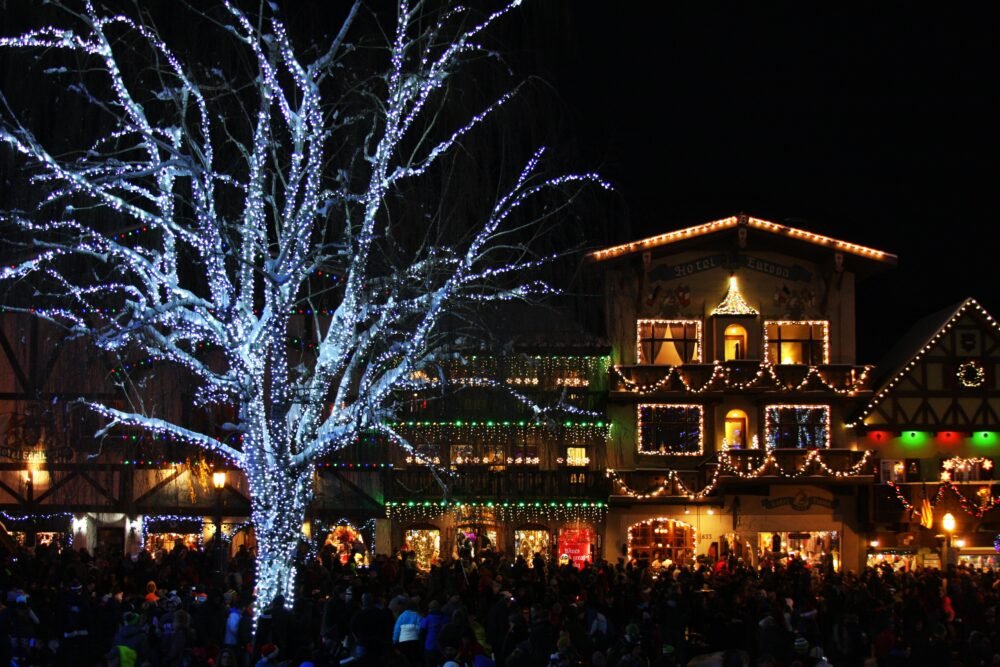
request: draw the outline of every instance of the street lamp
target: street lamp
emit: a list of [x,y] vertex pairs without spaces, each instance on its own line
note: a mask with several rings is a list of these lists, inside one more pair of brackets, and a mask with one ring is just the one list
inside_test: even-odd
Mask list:
[[216,490],[216,499],[215,528],[214,539],[217,556],[218,570],[221,574],[224,570],[224,554],[222,542],[222,533],[221,529],[222,519],[222,494],[226,484],[226,471],[215,471],[212,476],[213,485]]
[[946,534],[943,552],[944,558],[943,569],[947,570],[949,553],[951,545],[952,534],[956,526],[956,522],[954,516],[950,513],[946,513],[942,519],[942,527]]

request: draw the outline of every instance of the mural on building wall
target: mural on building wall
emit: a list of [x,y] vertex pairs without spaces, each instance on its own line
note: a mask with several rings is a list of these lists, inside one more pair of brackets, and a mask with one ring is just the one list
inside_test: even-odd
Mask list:
[[774,291],[774,304],[780,312],[780,318],[797,320],[817,318],[820,314],[817,305],[817,293],[809,286],[789,288],[786,282]]

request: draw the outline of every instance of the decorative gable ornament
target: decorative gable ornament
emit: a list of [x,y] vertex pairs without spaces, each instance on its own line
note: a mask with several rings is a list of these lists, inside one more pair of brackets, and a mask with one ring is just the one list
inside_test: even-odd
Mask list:
[[725,316],[744,315],[755,316],[760,314],[746,302],[739,290],[736,275],[731,275],[729,281],[729,285],[725,296],[718,306],[711,313],[712,316]]

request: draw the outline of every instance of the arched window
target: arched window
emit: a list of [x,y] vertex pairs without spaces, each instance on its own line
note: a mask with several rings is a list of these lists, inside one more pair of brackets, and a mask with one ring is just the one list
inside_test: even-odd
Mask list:
[[748,418],[746,413],[742,410],[738,409],[728,411],[725,420],[725,437],[729,447],[736,449],[744,449],[748,447],[749,439],[747,435],[748,425]]
[[724,361],[747,359],[747,331],[742,325],[736,324],[731,324],[724,330]]

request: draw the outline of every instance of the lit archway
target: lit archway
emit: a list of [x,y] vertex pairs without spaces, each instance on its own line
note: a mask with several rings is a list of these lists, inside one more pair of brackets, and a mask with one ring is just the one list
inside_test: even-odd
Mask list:
[[724,331],[724,358],[726,361],[747,359],[747,331],[742,325],[736,324],[729,324]]

